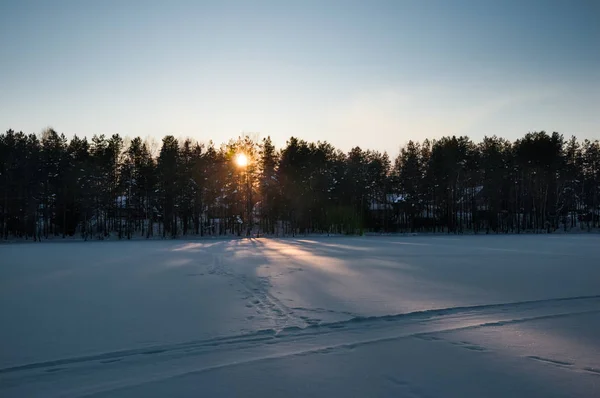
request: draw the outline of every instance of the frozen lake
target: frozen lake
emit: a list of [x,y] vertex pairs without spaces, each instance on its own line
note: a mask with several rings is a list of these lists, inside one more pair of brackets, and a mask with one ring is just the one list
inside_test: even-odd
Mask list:
[[1,397],[150,396],[333,396],[409,397],[520,396],[525,397],[600,396],[600,235],[510,235],[506,236],[422,236],[180,241],[63,242],[0,245],[0,393]]

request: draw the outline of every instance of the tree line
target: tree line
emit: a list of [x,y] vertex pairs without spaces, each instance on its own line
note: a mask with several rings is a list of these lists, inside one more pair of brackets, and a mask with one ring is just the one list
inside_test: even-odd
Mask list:
[[[4,239],[15,237],[37,240],[52,237],[80,236],[85,239],[171,237],[195,235],[288,235],[308,233],[420,232],[477,233],[505,233],[579,228],[588,230],[600,227],[600,144],[598,140],[580,142],[574,136],[566,141],[560,133],[532,132],[513,142],[494,136],[477,143],[464,136],[406,143],[392,162],[388,154],[356,147],[345,153],[327,142],[309,142],[292,136],[281,150],[276,149],[269,137],[259,141],[246,135],[217,146],[212,142],[204,144],[188,139],[180,141],[171,135],[164,137],[159,152],[153,155],[150,144],[138,137],[127,141],[119,135],[94,135],[91,140],[74,136],[71,141],[51,128],[38,135],[9,130],[0,136],[0,232]],[[247,157],[248,164],[238,164],[236,158],[240,153]]]

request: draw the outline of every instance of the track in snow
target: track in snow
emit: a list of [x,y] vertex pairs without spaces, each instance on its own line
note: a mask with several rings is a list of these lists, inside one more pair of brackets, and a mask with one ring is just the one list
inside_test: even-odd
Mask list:
[[[22,382],[30,382],[34,376],[42,374],[59,378],[70,378],[93,371],[96,375],[104,370],[118,371],[122,378],[131,370],[150,364],[155,368],[162,363],[167,370],[159,372],[158,378],[165,378],[192,372],[201,372],[266,359],[317,352],[323,352],[388,340],[412,337],[433,341],[441,339],[433,335],[463,329],[506,325],[540,319],[564,317],[580,314],[600,312],[600,295],[594,296],[571,297],[532,301],[448,308],[377,317],[357,317],[345,321],[300,327],[285,327],[280,330],[267,329],[241,335],[163,345],[158,345],[137,349],[103,353],[93,355],[27,364],[0,369],[0,379],[3,385],[16,385]],[[465,349],[483,350],[465,343]],[[552,359],[532,358],[541,361],[552,362]],[[201,361],[193,359],[202,357]]]
[[[534,380],[537,372],[545,384],[578,383],[586,394],[600,374],[596,338],[600,297],[597,287],[598,246],[532,237],[456,238],[451,245],[438,242],[438,238],[275,240],[180,244],[176,242],[82,245],[72,245],[67,258],[62,245],[37,245],[24,252],[10,245],[4,253],[0,280],[1,312],[5,327],[0,329],[5,353],[0,366],[0,396],[78,396],[116,392],[126,394],[128,385],[147,391],[158,384],[178,387],[181,375],[193,385],[215,379],[212,392],[227,386],[230,375],[254,380],[268,392],[272,377],[313,373],[314,378],[335,388],[343,388],[365,372],[381,376],[396,396],[402,389],[392,380],[403,380],[415,391],[427,391],[427,372],[453,373],[438,364],[459,362],[472,372],[486,367]],[[287,391],[299,391],[293,381],[271,385]],[[50,259],[50,263],[38,261],[42,257]]]

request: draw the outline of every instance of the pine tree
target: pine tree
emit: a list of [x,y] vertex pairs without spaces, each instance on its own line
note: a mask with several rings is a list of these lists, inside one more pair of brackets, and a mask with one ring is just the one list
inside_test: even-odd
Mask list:
[[269,136],[262,141],[262,146],[260,152],[260,189],[261,199],[260,214],[262,217],[262,228],[265,233],[275,234],[275,223],[279,214],[279,194],[278,187],[279,183],[277,179],[277,167],[278,157],[275,148]]
[[177,235],[176,208],[178,205],[177,201],[178,191],[178,178],[179,149],[178,142],[173,136],[170,135],[163,138],[162,145],[158,161],[157,170],[159,177],[158,189],[159,193],[159,202],[162,210],[163,238],[170,234],[173,238]]
[[[12,236],[36,239],[81,234],[82,238],[115,236],[121,238],[153,235],[155,226],[163,237],[184,234],[249,234],[258,220],[259,232],[290,234],[316,232],[361,233],[365,231],[407,230],[461,232],[519,232],[524,231],[551,232],[560,226],[566,230],[578,226],[590,229],[600,226],[600,144],[598,140],[579,142],[572,136],[566,143],[559,133],[532,132],[512,143],[499,137],[486,137],[477,145],[467,137],[443,137],[437,141],[409,142],[402,148],[392,168],[387,154],[355,147],[346,154],[327,142],[309,142],[292,137],[279,153],[268,137],[259,144],[249,135],[240,136],[217,149],[211,141],[206,147],[187,139],[181,145],[172,135],[164,138],[158,156],[152,156],[150,144],[136,137],[126,145],[119,135],[94,135],[91,141],[74,136],[71,140],[49,128],[40,137],[10,130],[0,136],[0,233],[4,240]],[[234,160],[239,152],[251,159],[247,166],[239,167]]]

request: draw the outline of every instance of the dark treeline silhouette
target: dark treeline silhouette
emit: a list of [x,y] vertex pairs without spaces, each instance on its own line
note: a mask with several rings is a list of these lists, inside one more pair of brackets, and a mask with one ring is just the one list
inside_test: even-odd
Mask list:
[[[286,235],[300,233],[427,232],[474,233],[500,233],[580,228],[588,230],[600,226],[600,145],[598,140],[578,142],[574,136],[566,142],[559,133],[532,132],[513,142],[493,136],[476,143],[465,137],[446,137],[421,143],[410,141],[392,163],[386,153],[355,148],[346,154],[326,142],[311,143],[292,137],[283,149],[277,151],[269,137],[258,143],[246,135],[217,147],[211,142],[206,145],[188,140],[181,142],[171,136],[164,137],[159,153],[153,156],[148,143],[137,137],[126,143],[119,135],[67,139],[50,128],[39,136],[10,130],[0,136],[0,232],[5,239],[12,237],[40,239],[55,236],[78,236],[95,239],[194,235],[255,234]],[[243,152],[249,160],[247,165],[236,163],[236,156]]]

